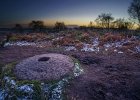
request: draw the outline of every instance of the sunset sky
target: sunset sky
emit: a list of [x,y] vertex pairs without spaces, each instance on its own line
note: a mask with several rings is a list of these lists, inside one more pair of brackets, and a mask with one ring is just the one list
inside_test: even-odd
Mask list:
[[127,11],[128,7],[130,4],[132,0],[0,0],[0,27],[3,27],[13,25],[17,23],[22,24],[28,24],[30,21],[35,20],[40,20],[44,21],[46,25],[51,25],[55,23],[57,21],[65,22],[65,24],[70,24],[85,25],[89,24],[90,21],[94,21],[100,13],[112,13],[112,16],[116,18],[127,18],[129,17]]

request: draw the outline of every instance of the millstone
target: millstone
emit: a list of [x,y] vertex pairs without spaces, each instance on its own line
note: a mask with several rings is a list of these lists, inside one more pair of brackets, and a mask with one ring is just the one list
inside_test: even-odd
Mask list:
[[62,77],[71,73],[74,67],[74,64],[73,60],[69,57],[65,55],[59,54],[49,53],[51,54],[46,54],[38,55],[28,58],[20,62],[20,63],[15,66],[14,72],[15,74],[18,79],[27,80],[51,80],[60,79]]

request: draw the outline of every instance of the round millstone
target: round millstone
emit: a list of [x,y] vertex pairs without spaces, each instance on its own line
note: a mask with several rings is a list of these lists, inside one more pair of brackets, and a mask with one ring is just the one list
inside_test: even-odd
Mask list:
[[18,79],[27,80],[55,80],[59,79],[64,76],[67,75],[69,75],[72,71],[74,67],[74,63],[72,59],[69,57],[65,55],[59,54],[49,53],[51,54],[46,54],[38,55],[28,58],[22,61],[18,64],[15,67],[14,72],[15,74]]

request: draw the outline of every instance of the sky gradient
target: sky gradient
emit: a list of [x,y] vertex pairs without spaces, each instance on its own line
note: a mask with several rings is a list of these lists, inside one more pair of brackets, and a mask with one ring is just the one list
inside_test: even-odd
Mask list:
[[94,21],[98,16],[99,14],[104,13],[112,13],[112,16],[116,18],[127,18],[129,17],[127,11],[128,7],[130,4],[132,0],[0,0],[0,26],[3,27],[12,25],[18,23],[22,24],[26,24],[33,20],[42,20],[44,21],[46,25],[51,25],[55,23],[57,21],[61,21],[66,23],[67,24],[87,25],[90,21]]

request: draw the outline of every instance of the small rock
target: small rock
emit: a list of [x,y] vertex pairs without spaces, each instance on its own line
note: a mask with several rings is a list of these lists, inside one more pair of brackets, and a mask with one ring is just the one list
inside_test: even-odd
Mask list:
[[124,52],[120,51],[117,53],[121,54]]

